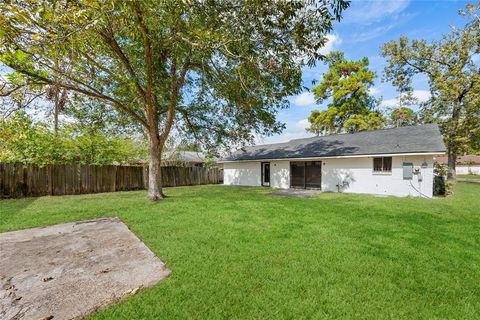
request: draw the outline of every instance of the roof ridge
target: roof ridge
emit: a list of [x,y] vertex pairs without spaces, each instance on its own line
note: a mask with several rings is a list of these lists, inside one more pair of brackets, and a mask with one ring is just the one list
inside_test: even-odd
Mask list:
[[434,122],[430,123],[413,125],[407,126],[395,127],[391,127],[378,129],[361,131],[352,133],[340,133],[328,135],[319,136],[315,136],[302,138],[292,139],[284,142],[280,142],[267,144],[252,145],[255,146],[264,146],[277,145],[284,144],[296,141],[306,140],[319,138],[336,137],[334,136],[356,135],[369,133],[381,131],[394,130],[409,128],[415,127],[419,127],[433,125],[437,125],[438,127],[438,123]]
[[325,156],[378,154],[397,153],[402,152],[406,153],[417,152],[438,152],[442,153],[446,150],[438,124],[434,123],[401,127],[394,127],[375,130],[364,131],[351,134],[347,133],[290,140],[291,141],[270,144],[247,146],[233,153],[224,160],[272,159]]

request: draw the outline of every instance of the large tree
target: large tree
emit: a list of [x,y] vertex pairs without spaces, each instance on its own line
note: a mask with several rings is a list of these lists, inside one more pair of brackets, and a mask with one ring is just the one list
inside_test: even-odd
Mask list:
[[339,19],[348,2],[343,0],[313,1],[201,1],[155,0],[135,1],[113,0],[26,0],[0,3],[0,61],[22,75],[25,82],[58,87],[72,93],[78,93],[107,103],[142,125],[150,140],[149,198],[155,200],[163,198],[160,165],[163,147],[174,125],[180,130],[216,145],[229,140],[238,143],[252,138],[254,133],[269,134],[279,132],[284,125],[275,120],[279,108],[289,106],[286,97],[298,93],[301,86],[301,67],[306,64],[311,65],[322,56],[320,50],[327,40],[325,35],[331,31],[334,19]]
[[[419,101],[413,94],[413,88],[407,84],[405,84],[402,78],[393,80],[393,85],[397,87],[398,93],[395,104],[387,109],[387,113],[389,116],[389,124],[398,127],[405,126],[414,125],[420,122],[417,112],[410,108],[411,106],[418,105]],[[398,85],[399,82],[405,85]]]
[[462,29],[454,28],[440,40],[429,42],[425,40],[412,40],[402,37],[397,41],[388,42],[383,46],[382,55],[388,58],[388,64],[385,69],[386,79],[393,81],[395,85],[403,91],[407,91],[411,88],[412,78],[419,74],[427,76],[432,96],[430,100],[422,105],[421,113],[424,121],[430,122],[435,121],[441,124],[448,151],[449,178],[455,178],[455,166],[457,154],[473,143],[477,143],[480,138],[480,106],[479,102],[480,86],[480,68],[475,59],[480,53],[480,33],[478,21],[478,14],[480,7],[469,5],[464,13],[470,17],[469,23]]
[[336,51],[330,53],[325,59],[325,63],[328,65],[329,69],[324,75],[319,85],[312,89],[318,103],[329,102],[326,110],[314,110],[309,117],[310,126],[307,130],[318,135],[345,132],[353,132],[379,128],[383,126],[384,120],[382,115],[377,109],[379,101],[369,94],[369,89],[374,85],[375,73],[368,68],[369,62],[366,57],[358,61],[351,61],[345,59],[343,52]]
[[418,118],[417,113],[412,109],[404,106],[400,106],[392,109],[390,113],[390,118],[391,124],[397,127],[414,125],[418,123]]

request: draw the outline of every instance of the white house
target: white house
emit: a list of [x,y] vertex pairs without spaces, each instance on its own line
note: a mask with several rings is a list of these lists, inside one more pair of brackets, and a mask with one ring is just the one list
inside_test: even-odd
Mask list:
[[348,134],[335,135],[293,140],[283,143],[253,146],[235,152],[223,160],[224,168],[224,185],[262,186],[277,188],[315,188],[325,191],[376,194],[385,195],[433,197],[433,171],[434,157],[445,154],[446,149],[437,123],[417,126],[394,128]]

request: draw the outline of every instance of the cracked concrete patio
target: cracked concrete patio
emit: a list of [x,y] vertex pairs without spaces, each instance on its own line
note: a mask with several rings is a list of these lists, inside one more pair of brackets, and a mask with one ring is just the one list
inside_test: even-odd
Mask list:
[[69,319],[83,316],[108,305],[126,296],[136,293],[140,288],[152,286],[167,276],[170,272],[162,261],[117,218],[106,218],[94,220],[70,223],[41,228],[36,228],[10,232],[0,234],[0,319]]

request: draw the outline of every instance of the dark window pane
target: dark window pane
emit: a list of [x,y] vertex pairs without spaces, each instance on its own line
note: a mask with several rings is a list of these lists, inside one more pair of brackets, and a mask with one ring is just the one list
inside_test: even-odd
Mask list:
[[383,171],[391,172],[392,168],[392,157],[384,157],[383,160]]
[[291,162],[291,186],[294,187],[299,187],[304,188],[305,178],[305,163],[303,162]]
[[382,158],[374,158],[373,161],[373,170],[376,171],[382,171]]
[[270,163],[269,165],[268,163],[264,165],[264,182],[269,183],[270,181]]
[[306,162],[305,167],[306,187],[309,188],[321,188],[321,162]]

